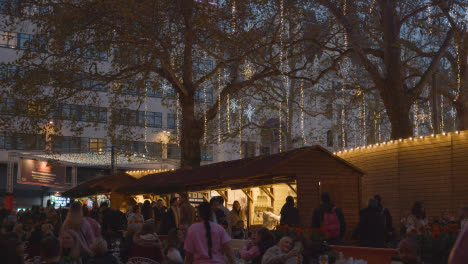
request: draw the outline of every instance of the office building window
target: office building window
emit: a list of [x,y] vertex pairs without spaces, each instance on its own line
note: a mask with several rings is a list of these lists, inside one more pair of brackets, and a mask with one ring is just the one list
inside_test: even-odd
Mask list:
[[138,125],[140,126],[144,126],[146,122],[147,127],[163,128],[162,127],[162,113],[158,112],[146,112],[146,120],[145,119],[145,112],[141,111],[139,112],[139,116]]
[[86,150],[91,151],[101,151],[105,150],[106,146],[106,141],[105,139],[95,138],[89,138],[87,139]]
[[330,120],[333,118],[333,105],[330,103],[326,105],[325,114],[327,119]]
[[22,133],[18,133],[4,132],[0,134],[0,149],[23,150],[45,150],[45,136],[41,135],[28,134]]
[[[199,87],[196,91],[196,99],[201,102],[204,103],[205,97],[205,92],[203,88],[204,87]],[[213,102],[213,92],[211,88],[206,88],[206,99],[208,104],[214,103]]]
[[178,144],[167,144],[167,158],[170,159],[180,159],[180,154],[181,156],[180,148],[176,145]]
[[0,31],[0,47],[11,48],[15,48],[16,46],[17,37],[15,33],[11,32],[4,31]]
[[172,114],[168,113],[167,116],[167,128],[170,129],[176,129],[177,123],[177,118],[176,114]]
[[211,146],[206,146],[201,148],[201,160],[204,161],[213,161],[213,147]]
[[244,141],[241,143],[242,153],[243,158],[248,158],[256,156],[256,146],[255,142],[248,142]]
[[81,121],[88,122],[107,123],[107,109],[102,107],[90,106],[82,106],[81,105],[82,109]]
[[1,114],[10,115],[14,115],[15,113],[15,100],[11,98],[3,98],[1,99],[0,100],[0,112]]
[[271,154],[270,151],[270,147],[260,147],[260,155],[269,156]]
[[328,130],[327,133],[327,146],[329,147],[333,147],[334,145],[334,134],[332,130]]
[[74,152],[78,151],[82,148],[81,145],[82,140],[80,137],[62,136],[56,136],[52,137],[52,144],[54,151],[61,152]]

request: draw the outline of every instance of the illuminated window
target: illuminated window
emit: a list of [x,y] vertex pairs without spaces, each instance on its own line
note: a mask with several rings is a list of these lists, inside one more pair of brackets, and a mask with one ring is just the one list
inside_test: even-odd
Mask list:
[[93,138],[88,138],[87,146],[87,150],[90,151],[101,151],[105,150],[106,146],[106,141],[105,139]]
[[16,46],[16,34],[11,32],[1,31],[0,32],[0,47],[13,48],[17,47]]

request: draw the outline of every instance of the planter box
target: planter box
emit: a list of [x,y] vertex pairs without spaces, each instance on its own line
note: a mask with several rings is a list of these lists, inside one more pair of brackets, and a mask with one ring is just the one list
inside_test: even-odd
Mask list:
[[392,264],[392,257],[396,257],[398,255],[396,249],[380,248],[369,248],[363,247],[341,246],[330,246],[336,253],[342,252],[346,259],[352,257],[355,259],[361,259],[365,260],[370,264]]

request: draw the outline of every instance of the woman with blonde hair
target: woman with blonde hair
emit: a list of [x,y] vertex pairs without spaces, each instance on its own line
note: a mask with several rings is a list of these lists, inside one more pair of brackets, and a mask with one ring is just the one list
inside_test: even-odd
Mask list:
[[44,237],[48,235],[54,235],[54,231],[53,231],[54,229],[52,225],[50,224],[42,224],[41,228],[42,236]]
[[78,202],[74,202],[70,207],[70,209],[60,231],[60,236],[62,236],[63,232],[67,230],[72,230],[76,232],[79,236],[81,243],[85,249],[89,251],[90,246],[96,238],[91,224],[83,216],[83,212],[81,204]]
[[62,232],[60,238],[60,243],[61,257],[62,263],[67,264],[81,264],[86,263],[90,255],[89,251],[83,246],[79,237],[77,233],[71,229],[67,229]]

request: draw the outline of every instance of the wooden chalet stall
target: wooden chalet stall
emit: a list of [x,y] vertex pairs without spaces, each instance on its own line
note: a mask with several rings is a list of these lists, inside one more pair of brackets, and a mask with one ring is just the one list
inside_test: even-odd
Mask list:
[[356,148],[337,153],[338,156],[366,171],[366,175],[362,178],[362,199],[363,203],[376,194],[380,194],[383,200],[383,204],[392,213],[394,226],[397,231],[401,218],[409,214],[414,201],[420,201],[424,202],[428,218],[439,217],[443,210],[449,210],[452,215],[456,215],[459,206],[468,204],[468,130],[459,132],[447,133],[398,140]]
[[117,174],[108,175],[92,179],[85,182],[61,194],[66,197],[75,198],[86,198],[88,197],[93,198],[99,195],[111,195],[110,203],[110,207],[114,209],[120,209],[121,204],[125,199],[124,195],[114,192],[116,189],[126,185],[132,185],[137,179],[125,173],[115,173]]
[[147,175],[137,180],[132,184],[116,190],[127,195],[146,194],[165,195],[183,192],[202,194],[205,200],[209,200],[209,193],[215,191],[229,200],[233,192],[243,192],[248,199],[249,224],[254,223],[252,216],[255,215],[254,209],[259,195],[266,197],[278,215],[287,195],[297,196],[297,201],[300,217],[300,226],[306,228],[311,226],[313,210],[320,204],[320,192],[329,192],[334,203],[343,210],[348,226],[348,234],[353,230],[358,221],[358,214],[360,207],[360,180],[363,172],[319,146],[312,146],[277,154],[211,164],[191,169],[183,169]]

